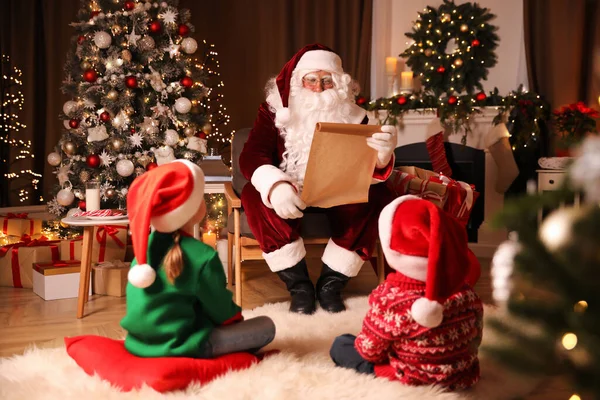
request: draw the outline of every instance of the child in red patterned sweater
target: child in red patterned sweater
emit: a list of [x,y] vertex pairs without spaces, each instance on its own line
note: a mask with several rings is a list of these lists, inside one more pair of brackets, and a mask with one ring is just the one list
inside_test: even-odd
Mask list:
[[397,272],[392,274],[369,295],[370,308],[363,322],[363,327],[358,336],[342,335],[334,341],[330,354],[336,365],[414,385],[438,384],[451,390],[464,389],[472,386],[480,379],[478,348],[482,340],[483,312],[482,302],[472,288],[475,283],[468,280],[478,275],[479,263],[469,249],[465,228],[451,216],[430,202],[409,195],[398,198],[382,211],[379,221],[380,239],[387,261]]

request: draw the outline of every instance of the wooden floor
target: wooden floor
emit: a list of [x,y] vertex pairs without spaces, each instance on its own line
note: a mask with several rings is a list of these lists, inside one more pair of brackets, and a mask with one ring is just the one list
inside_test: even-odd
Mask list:
[[[93,295],[86,307],[86,316],[82,319],[76,319],[77,299],[45,301],[27,289],[0,288],[0,358],[22,353],[31,343],[43,348],[62,346],[64,336],[93,334],[122,339],[124,332],[118,324],[125,313],[125,298]],[[284,285],[275,274],[271,273],[263,262],[246,262],[243,267],[245,284],[243,288],[244,308],[254,308],[263,304],[290,300]],[[377,284],[377,278],[369,264],[366,264],[357,277],[351,279],[344,293],[347,297],[368,295]],[[567,385],[560,379],[549,379],[531,396],[526,398],[532,400],[550,400],[569,399],[572,392],[566,389]],[[484,303],[492,303],[492,294],[489,270],[489,262],[482,260],[482,276],[476,288]],[[309,270],[314,283],[320,271],[320,260],[309,260]]]

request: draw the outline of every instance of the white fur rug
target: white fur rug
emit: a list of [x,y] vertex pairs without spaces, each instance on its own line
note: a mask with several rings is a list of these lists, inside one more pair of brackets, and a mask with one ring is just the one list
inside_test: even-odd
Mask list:
[[[307,316],[288,313],[288,303],[271,304],[243,313],[247,317],[267,315],[274,319],[277,329],[276,338],[269,348],[282,349],[281,353],[271,356],[247,370],[229,373],[204,386],[190,385],[187,390],[162,395],[147,387],[135,392],[122,393],[96,377],[87,376],[67,354],[64,347],[56,349],[30,349],[24,355],[0,359],[0,399],[141,399],[148,400],[161,398],[174,399],[283,399],[287,400],[300,399],[437,399],[441,400],[468,399],[509,399],[529,393],[538,382],[512,375],[481,356],[482,379],[472,391],[460,393],[446,393],[435,387],[409,388],[398,383],[363,375],[334,366],[329,357],[329,349],[334,337],[344,333],[358,333],[368,306],[366,297],[347,299],[348,311],[337,314],[330,314],[320,310],[314,315]],[[484,344],[494,343],[493,333],[484,329]],[[487,317],[494,313],[494,309],[487,307],[486,312]]]

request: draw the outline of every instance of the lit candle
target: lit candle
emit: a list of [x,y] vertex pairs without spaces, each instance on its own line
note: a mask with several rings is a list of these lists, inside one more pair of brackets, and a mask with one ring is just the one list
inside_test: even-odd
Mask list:
[[401,72],[401,90],[413,91],[413,72],[411,71],[405,71]]
[[386,74],[389,75],[396,75],[397,61],[398,61],[396,57],[386,57]]
[[207,245],[213,248],[213,249],[216,248],[216,243],[217,241],[216,234],[210,231],[207,232],[202,235],[202,241]]

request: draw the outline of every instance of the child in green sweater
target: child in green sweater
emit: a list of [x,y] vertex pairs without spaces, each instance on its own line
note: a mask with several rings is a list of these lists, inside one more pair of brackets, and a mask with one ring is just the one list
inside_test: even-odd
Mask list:
[[[256,352],[274,339],[275,327],[270,318],[263,316],[244,321],[239,307],[233,302],[231,292],[227,290],[224,269],[214,249],[193,238],[193,228],[204,218],[206,211],[204,200],[204,174],[198,166],[186,160],[177,160],[147,172],[136,179],[132,184],[129,191],[127,201],[135,257],[128,275],[127,298],[127,312],[120,325],[128,332],[124,345],[131,354],[143,357],[170,357],[175,356],[201,358],[211,358],[230,353],[244,351]],[[148,236],[151,224],[155,231]]]

